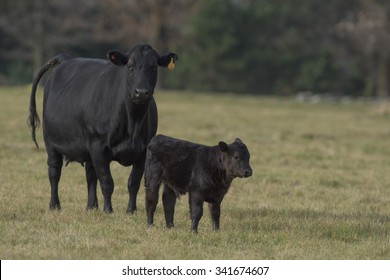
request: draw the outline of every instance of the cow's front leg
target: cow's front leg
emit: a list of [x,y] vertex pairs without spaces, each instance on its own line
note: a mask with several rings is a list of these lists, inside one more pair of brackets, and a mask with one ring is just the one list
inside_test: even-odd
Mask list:
[[215,231],[219,230],[220,226],[220,202],[216,202],[218,203],[209,203],[209,210],[212,220],[213,226],[213,230]]
[[137,209],[136,201],[137,199],[137,195],[139,190],[142,177],[144,172],[145,164],[145,153],[137,162],[133,164],[132,170],[128,180],[129,204],[128,202],[127,214],[128,213],[134,213]]
[[97,176],[93,165],[90,161],[85,163],[85,168],[87,184],[88,195],[87,210],[90,209],[97,209],[98,207],[98,201],[96,192],[97,188]]

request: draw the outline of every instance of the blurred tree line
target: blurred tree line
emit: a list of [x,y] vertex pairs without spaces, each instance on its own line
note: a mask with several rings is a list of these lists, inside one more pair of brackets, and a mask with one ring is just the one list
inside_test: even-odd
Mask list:
[[174,50],[180,58],[174,74],[168,76],[165,70],[160,72],[160,87],[209,91],[223,91],[260,94],[291,94],[300,91],[309,91],[320,93],[378,96],[390,96],[390,56],[390,1],[383,0],[221,0],[147,0],[0,0],[0,84],[30,83],[33,75],[49,58],[61,51],[76,56],[105,58],[105,53],[110,49],[128,50],[137,43],[149,43],[161,53]]

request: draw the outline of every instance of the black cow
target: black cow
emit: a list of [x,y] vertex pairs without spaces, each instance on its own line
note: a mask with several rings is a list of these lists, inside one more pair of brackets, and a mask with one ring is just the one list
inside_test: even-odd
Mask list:
[[157,70],[158,66],[173,68],[175,61],[179,58],[173,52],[161,57],[150,45],[137,45],[127,53],[123,54],[117,51],[109,51],[107,55],[109,61],[97,59],[77,58],[72,59],[64,55],[59,55],[53,58],[40,70],[33,83],[30,104],[30,114],[28,122],[32,129],[32,137],[37,147],[35,131],[39,124],[39,119],[36,109],[35,97],[37,85],[45,72],[58,65],[48,79],[44,89],[43,112],[43,134],[48,157],[48,171],[51,188],[50,209],[60,209],[60,201],[58,195],[58,185],[64,160],[68,162],[75,161],[85,165],[88,193],[87,209],[99,207],[96,192],[97,178],[99,180],[104,198],[104,211],[112,212],[111,198],[114,188],[114,184],[110,171],[110,161],[116,161],[125,166],[134,165],[128,181],[129,201],[127,212],[133,213],[136,209],[136,199],[144,169],[144,165],[147,145],[155,134],[157,129],[157,109],[153,94],[157,79]]
[[198,224],[203,214],[203,205],[204,201],[209,202],[209,208],[213,223],[213,229],[218,231],[220,224],[220,205],[231,184],[232,180],[237,177],[248,177],[252,175],[252,170],[249,164],[250,154],[245,144],[238,138],[233,143],[229,145],[222,141],[216,146],[205,146],[161,135],[158,135],[153,138],[148,147],[147,151],[145,167],[145,179],[147,222],[149,226],[153,226],[153,218],[158,200],[158,194],[161,183],[164,183],[164,189],[162,197],[166,224],[168,228],[173,227],[174,210],[177,196],[188,192],[192,225],[192,230],[197,233]]

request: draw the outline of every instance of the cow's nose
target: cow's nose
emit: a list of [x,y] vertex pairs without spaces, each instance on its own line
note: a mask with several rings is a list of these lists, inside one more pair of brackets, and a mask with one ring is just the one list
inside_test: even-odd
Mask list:
[[244,177],[248,177],[252,176],[252,170],[245,170],[244,173]]
[[135,91],[135,96],[138,97],[145,97],[149,94],[149,90],[147,89],[140,88],[136,88]]

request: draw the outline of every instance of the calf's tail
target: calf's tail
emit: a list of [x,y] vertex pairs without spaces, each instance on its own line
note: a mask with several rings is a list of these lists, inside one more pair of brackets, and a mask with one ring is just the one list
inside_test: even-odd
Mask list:
[[40,80],[46,72],[58,65],[64,61],[68,60],[70,57],[64,54],[59,54],[46,63],[45,66],[40,69],[33,81],[30,99],[29,114],[27,121],[28,126],[31,128],[32,134],[32,138],[38,150],[39,148],[38,144],[36,140],[36,130],[40,125],[40,119],[36,109],[36,90]]

